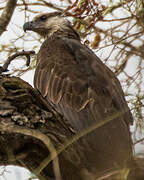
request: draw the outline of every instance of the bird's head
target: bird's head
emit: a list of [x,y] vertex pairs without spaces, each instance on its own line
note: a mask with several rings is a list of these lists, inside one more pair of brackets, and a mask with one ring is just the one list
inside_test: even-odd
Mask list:
[[26,22],[23,26],[23,28],[25,32],[28,31],[33,31],[44,37],[50,36],[55,32],[59,30],[67,28],[69,25],[70,27],[70,25],[69,21],[65,19],[62,12],[53,12],[51,13],[43,13],[39,15],[36,16],[32,21],[28,22]]

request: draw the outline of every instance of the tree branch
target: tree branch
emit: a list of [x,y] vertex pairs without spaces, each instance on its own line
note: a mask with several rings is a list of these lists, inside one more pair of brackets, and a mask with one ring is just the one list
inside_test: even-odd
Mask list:
[[9,71],[7,69],[12,60],[13,60],[17,57],[22,56],[26,56],[27,60],[27,61],[26,65],[29,66],[30,62],[30,55],[36,54],[35,53],[35,51],[21,51],[23,52],[18,52],[14,54],[13,55],[8,57],[8,58],[2,67],[0,67],[0,74],[3,72]]
[[[16,77],[0,76],[0,130],[1,134],[0,139],[0,146],[5,147],[0,149],[0,165],[4,165],[13,164],[25,167],[31,171],[36,173],[40,179],[44,179],[43,177],[50,180],[54,173],[58,173],[57,169],[58,163],[54,163],[54,169],[52,168],[52,164],[49,159],[48,165],[43,169],[41,169],[41,163],[49,156],[52,150],[51,159],[55,158],[56,154],[54,150],[60,146],[62,147],[66,140],[70,139],[75,134],[71,131],[72,127],[63,119],[64,118],[51,108],[49,109],[44,100],[37,91],[32,88],[29,84]],[[78,180],[82,180],[79,167],[83,166],[83,164],[86,164],[87,159],[79,157],[86,157],[85,152],[81,152],[81,149],[86,149],[82,145],[76,143],[73,146],[73,144],[62,152],[59,156],[61,171],[64,179],[68,179],[72,178]],[[53,145],[54,148],[50,148],[49,144],[50,140]],[[9,147],[12,150],[9,153]],[[66,167],[69,167],[66,173]],[[37,172],[34,170],[38,170]],[[46,111],[42,110],[45,109]]]
[[17,0],[8,0],[7,4],[6,5],[0,18],[0,36],[5,30],[6,32],[6,29],[10,21],[16,6]]
[[[25,135],[34,137],[42,141],[46,146],[50,152],[51,156],[50,161],[54,160],[53,161],[53,164],[54,172],[56,180],[61,180],[61,178],[59,164],[56,150],[55,149],[55,148],[51,142],[50,138],[44,134],[37,130],[25,128],[26,127],[21,127],[14,125],[10,125],[10,123],[1,122],[0,127],[0,131],[3,132],[13,133],[17,133]],[[32,172],[36,175],[39,175],[42,169],[38,168],[41,170],[34,171]]]

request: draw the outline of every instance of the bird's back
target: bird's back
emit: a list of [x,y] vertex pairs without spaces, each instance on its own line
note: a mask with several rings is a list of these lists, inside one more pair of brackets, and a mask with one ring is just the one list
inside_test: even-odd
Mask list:
[[[54,35],[46,40],[41,47],[37,59],[37,65],[34,80],[34,85],[49,102],[66,118],[73,127],[77,133],[84,131],[90,127],[97,127],[91,132],[90,132],[80,139],[81,142],[86,144],[88,148],[86,150],[89,160],[89,166],[93,166],[96,172],[104,171],[116,167],[126,166],[127,161],[132,158],[132,142],[129,127],[133,120],[130,111],[124,98],[123,92],[119,82],[115,76],[99,59],[92,51],[73,38],[61,37],[54,32]],[[112,121],[106,122],[109,118]]]

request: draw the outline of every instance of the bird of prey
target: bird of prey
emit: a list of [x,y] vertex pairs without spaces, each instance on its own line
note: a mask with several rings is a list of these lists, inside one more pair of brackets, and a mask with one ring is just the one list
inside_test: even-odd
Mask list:
[[[97,124],[101,125],[81,138],[83,140],[87,143],[88,166],[93,166],[95,172],[106,171],[114,167],[118,168],[127,166],[127,162],[132,158],[133,154],[131,134],[129,129],[131,124],[133,123],[133,119],[127,104],[119,81],[115,75],[95,54],[95,53],[82,43],[78,34],[74,29],[71,24],[61,12],[54,12],[50,13],[43,13],[36,16],[32,21],[24,23],[24,31],[33,31],[37,33],[45,39],[37,55],[37,63],[34,78],[34,87],[52,104],[54,108],[66,118],[77,133],[79,133],[91,127],[95,127]],[[107,119],[112,119],[108,122],[104,123]]]

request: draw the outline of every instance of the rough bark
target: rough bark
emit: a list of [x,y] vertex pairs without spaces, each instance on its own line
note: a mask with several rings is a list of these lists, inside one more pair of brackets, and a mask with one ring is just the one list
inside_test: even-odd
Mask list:
[[[65,119],[51,108],[42,98],[38,92],[33,89],[29,84],[16,77],[0,76],[0,129],[1,133],[0,140],[0,165],[7,165],[11,164],[25,167],[36,174],[42,179],[48,179],[53,176],[52,163],[50,163],[40,174],[38,174],[40,170],[45,163],[45,161],[49,161],[48,155],[50,154],[49,150],[46,146],[41,140],[41,134],[47,135],[56,149],[59,148],[59,161],[62,175],[64,179],[69,179],[81,180],[80,169],[84,168],[87,160],[85,147],[77,142],[71,145],[68,145],[71,138],[74,134],[74,130],[70,127]],[[64,144],[69,147],[63,150]],[[37,133],[37,137],[34,136],[34,133]],[[27,133],[28,130],[32,132]]]
[[[54,172],[53,171],[55,164],[50,161],[50,155],[52,148],[50,145],[53,144],[59,155],[59,162],[62,180],[86,180],[94,179],[91,174],[87,173],[91,170],[87,168],[88,159],[87,154],[87,149],[86,145],[78,140],[71,144],[71,139],[75,134],[73,129],[63,117],[53,110],[51,106],[43,99],[37,91],[33,89],[30,85],[19,78],[2,75],[0,77],[0,165],[16,165],[20,166],[25,167],[36,174],[40,179],[48,179],[46,180],[54,179],[53,176]],[[140,169],[140,175],[139,177],[143,178],[144,174],[142,174],[144,166],[142,163],[142,159],[137,159],[136,161],[139,166],[135,172],[135,167],[132,167],[130,180],[131,178],[137,179],[137,173]],[[108,177],[111,179],[113,177]]]

